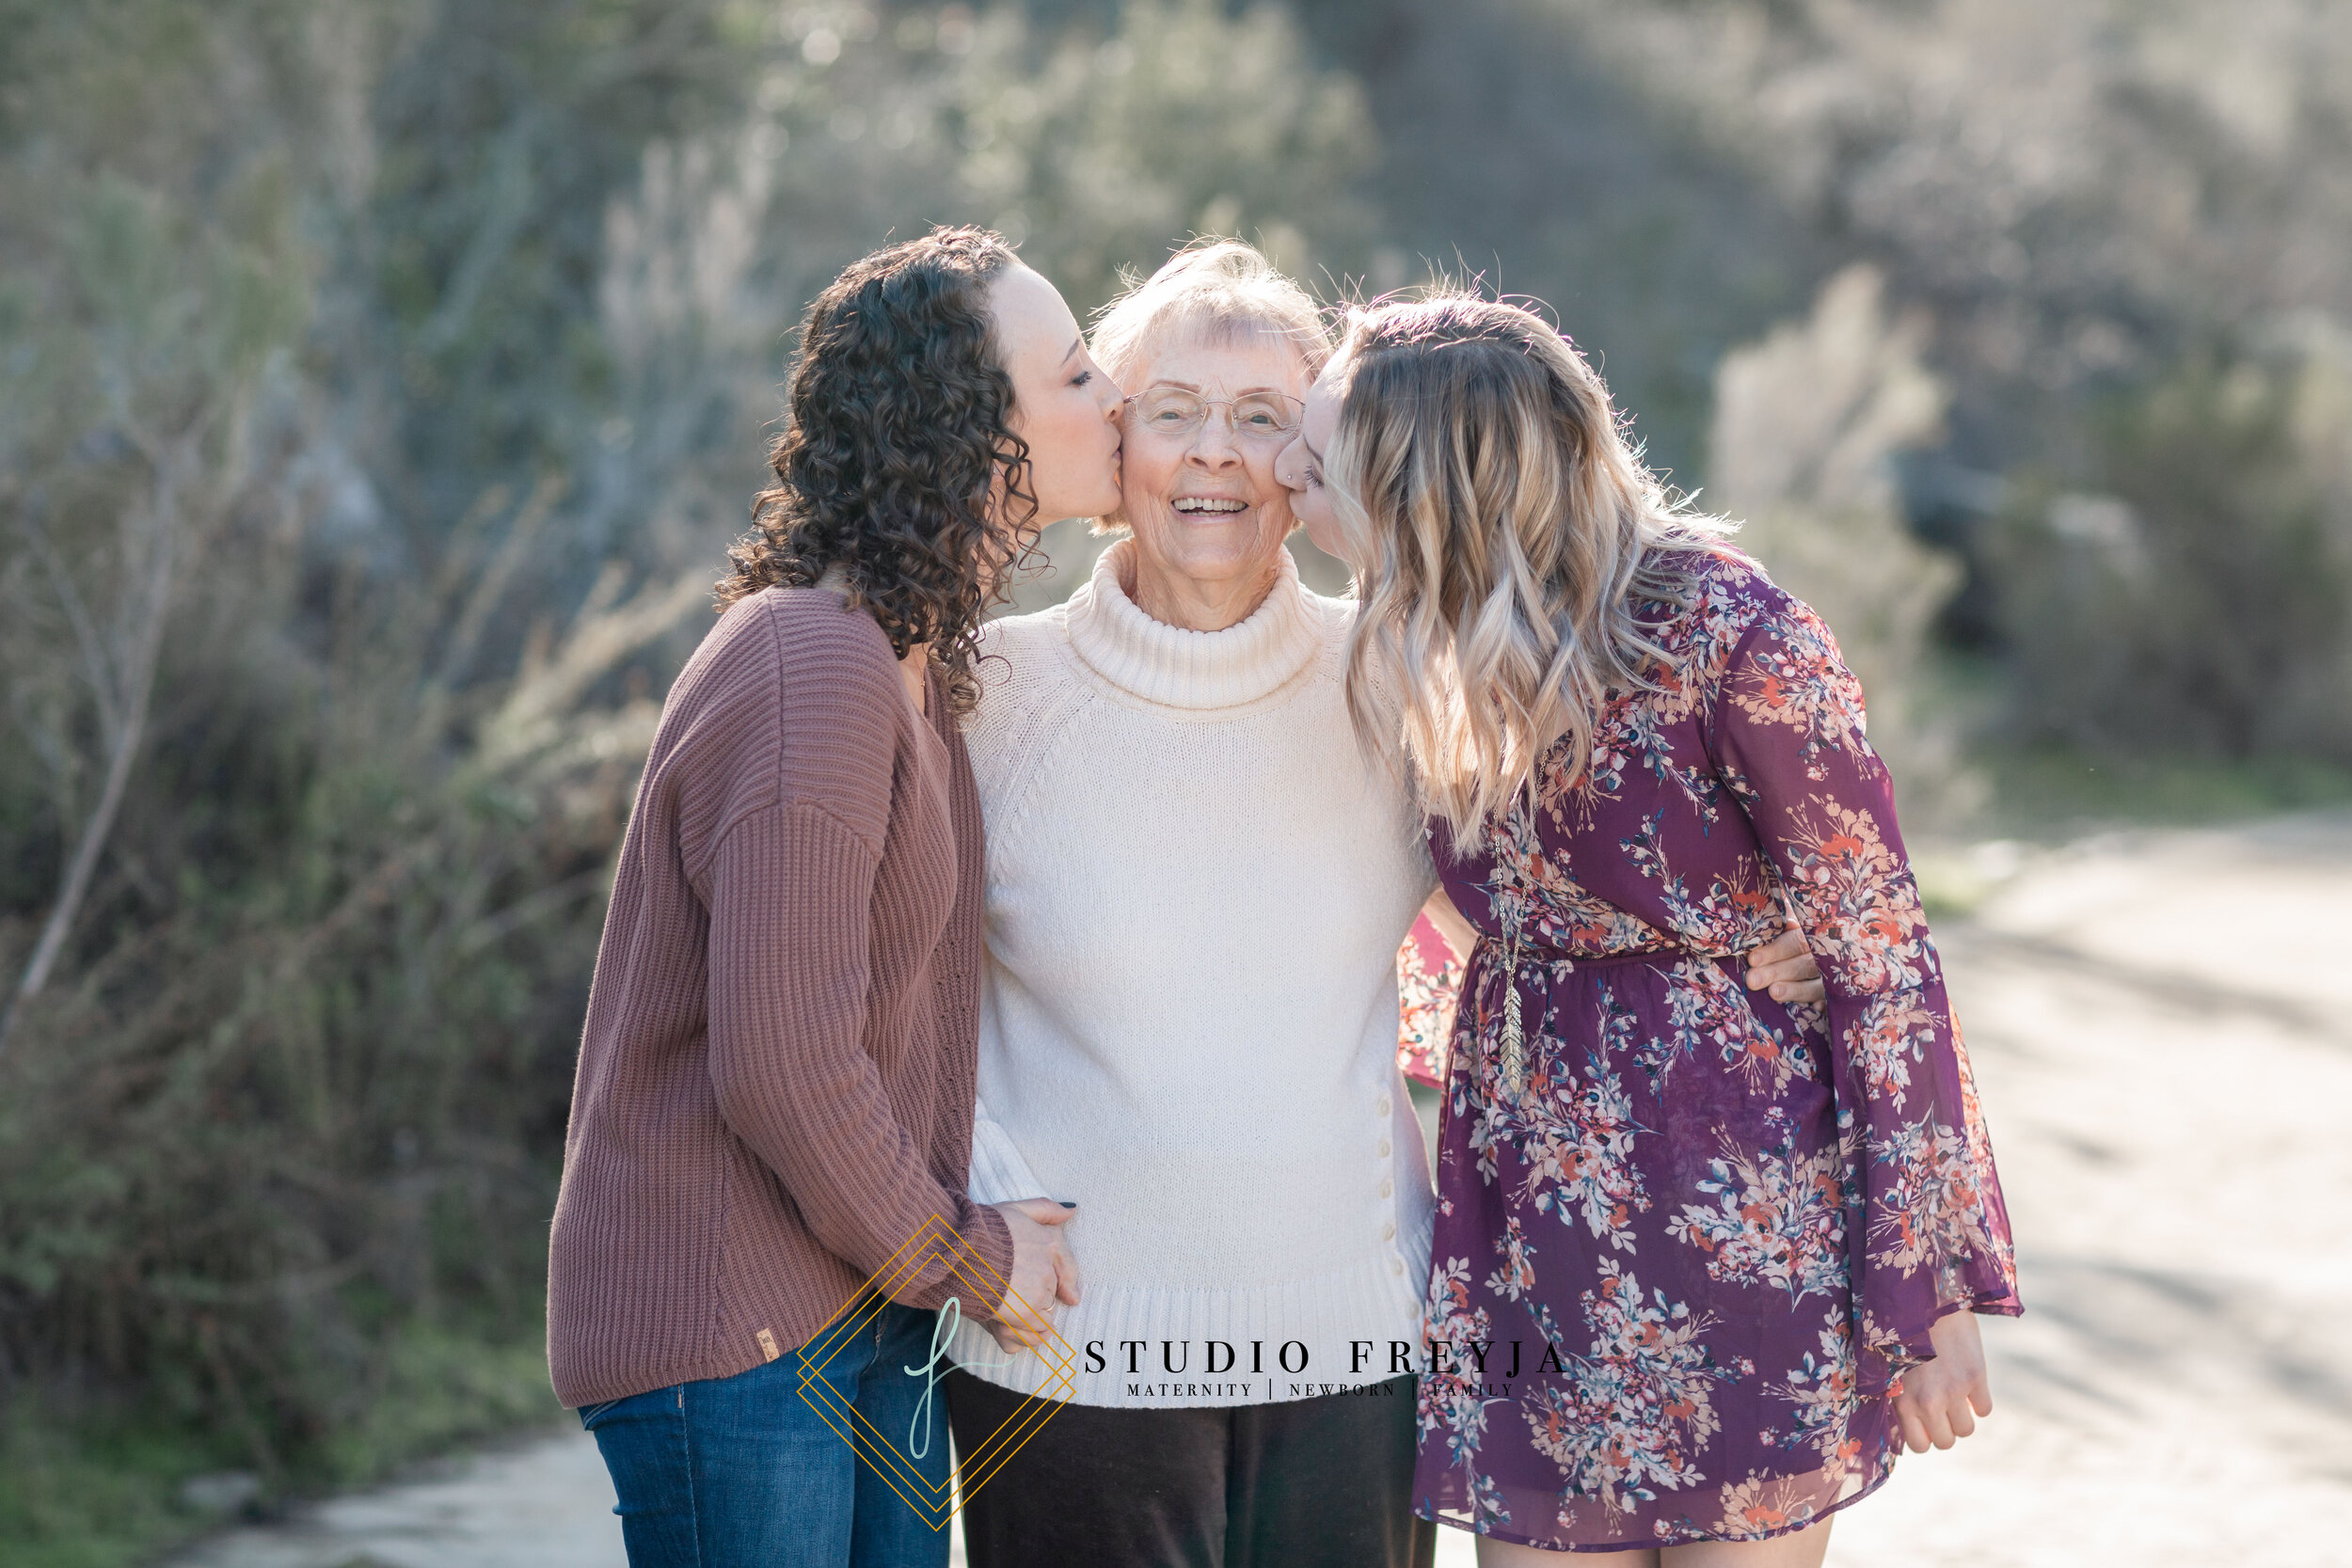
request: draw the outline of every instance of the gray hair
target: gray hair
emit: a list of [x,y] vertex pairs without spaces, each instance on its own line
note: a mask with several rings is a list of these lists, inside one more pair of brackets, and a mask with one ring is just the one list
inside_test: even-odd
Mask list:
[[1276,269],[1263,253],[1240,240],[1215,239],[1193,242],[1143,280],[1129,278],[1126,290],[1099,312],[1089,344],[1093,357],[1120,385],[1155,350],[1180,339],[1220,341],[1260,333],[1291,341],[1305,358],[1310,376],[1319,372],[1332,343],[1325,314],[1303,288]]

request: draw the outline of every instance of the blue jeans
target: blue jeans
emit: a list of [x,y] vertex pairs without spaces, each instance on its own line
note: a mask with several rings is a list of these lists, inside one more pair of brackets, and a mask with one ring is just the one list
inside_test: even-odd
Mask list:
[[[613,1479],[630,1568],[943,1568],[948,1560],[948,1430],[944,1404],[927,1373],[936,1313],[883,1303],[871,1317],[741,1374],[660,1388],[580,1410]],[[811,1390],[829,1409],[822,1416],[804,1394],[803,1350],[837,1399]]]

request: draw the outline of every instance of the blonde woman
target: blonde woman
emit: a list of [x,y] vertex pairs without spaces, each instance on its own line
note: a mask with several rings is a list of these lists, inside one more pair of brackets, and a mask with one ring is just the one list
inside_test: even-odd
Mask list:
[[[1973,1313],[2018,1311],[2008,1225],[1966,1062],[1894,819],[1887,774],[1865,738],[1860,691],[1823,625],[1724,542],[1724,526],[1676,512],[1629,449],[1600,381],[1558,332],[1523,309],[1441,296],[1359,313],[1314,388],[1280,470],[1311,537],[1357,567],[1361,602],[1346,677],[1353,711],[1410,767],[1446,893],[1479,933],[1456,1024],[1441,1145],[1427,1318],[1436,1361],[1419,1390],[1418,1511],[1479,1533],[1482,1564],[1531,1564],[1559,1551],[1628,1552],[1665,1567],[1819,1564],[1831,1513],[1883,1481],[1901,1445],[1947,1447],[1991,1406]],[[1789,899],[1827,983],[1826,1007],[1787,1004],[1738,985],[1730,959],[1774,926]],[[1402,690],[1402,718],[1381,717],[1368,691]]]

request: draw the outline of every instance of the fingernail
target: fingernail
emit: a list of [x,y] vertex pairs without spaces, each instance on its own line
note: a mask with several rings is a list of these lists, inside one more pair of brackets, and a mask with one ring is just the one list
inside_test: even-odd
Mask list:
[[1057,1200],[1060,1202],[1060,1206],[1066,1209],[1073,1209],[1077,1206],[1074,1201],[1065,1200]]

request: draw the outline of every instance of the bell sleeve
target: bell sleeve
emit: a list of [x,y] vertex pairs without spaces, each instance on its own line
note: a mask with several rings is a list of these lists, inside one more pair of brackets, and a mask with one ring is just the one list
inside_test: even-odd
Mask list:
[[1804,605],[1781,598],[1735,644],[1715,698],[1708,735],[1718,768],[1785,886],[1825,984],[1831,1078],[1843,1152],[1854,1323],[1865,1388],[1882,1388],[1906,1367],[1932,1358],[1930,1325],[1955,1309],[2010,1315],[2019,1312],[2010,1226],[1967,1056],[1896,821],[1890,775],[1866,737],[1862,693],[1825,625]]

